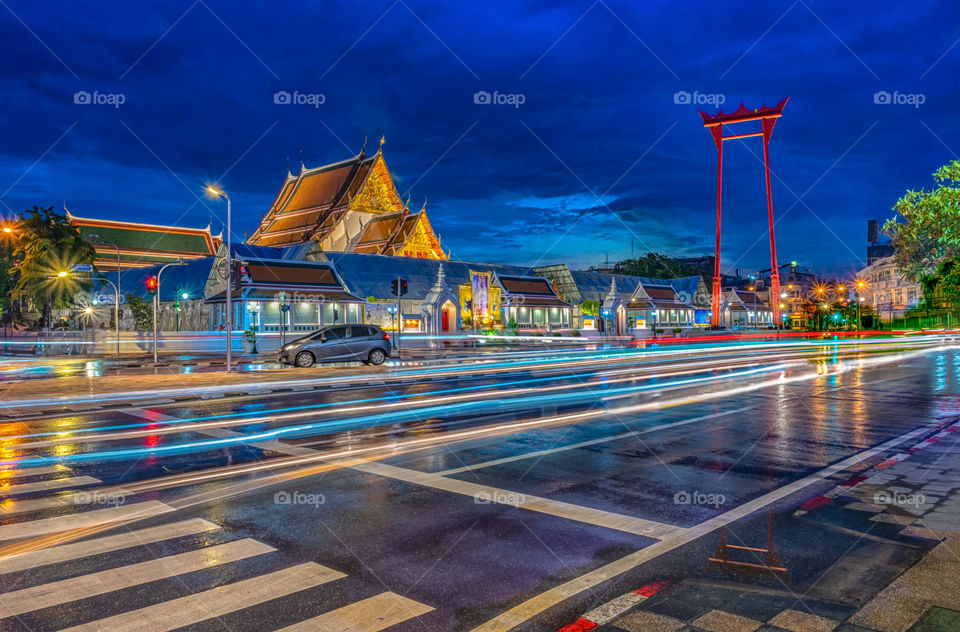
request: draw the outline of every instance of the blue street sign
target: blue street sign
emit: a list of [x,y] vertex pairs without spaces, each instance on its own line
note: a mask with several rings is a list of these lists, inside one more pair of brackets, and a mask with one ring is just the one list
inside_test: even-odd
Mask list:
[[111,294],[107,295],[106,294],[102,294],[97,296],[97,303],[102,304],[114,304],[115,300],[115,295]]
[[93,267],[91,264],[73,264],[70,269],[75,272],[91,272]]

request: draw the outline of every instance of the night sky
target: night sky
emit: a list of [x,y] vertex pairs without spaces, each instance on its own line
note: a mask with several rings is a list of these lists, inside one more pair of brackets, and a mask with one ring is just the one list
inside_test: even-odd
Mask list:
[[[904,189],[930,186],[930,173],[959,152],[960,5],[955,2],[642,2],[586,1],[430,2],[411,0],[356,2],[239,2],[176,0],[159,3],[0,0],[0,71],[3,80],[0,197],[8,215],[34,205],[66,205],[75,215],[222,229],[226,206],[202,196],[204,183],[218,180],[233,198],[235,237],[253,232],[290,168],[310,167],[351,157],[367,138],[370,153],[385,134],[384,153],[402,194],[417,210],[426,196],[431,223],[455,258],[522,264],[566,262],[579,267],[622,258],[651,249],[686,256],[713,254],[716,149],[690,99],[708,111],[771,103],[791,97],[772,137],[771,154],[779,257],[830,274],[847,274],[865,265],[866,219],[885,218]],[[769,267],[761,143],[752,139],[726,143],[724,268],[744,272]],[[513,103],[474,103],[478,91],[488,92]],[[279,90],[313,103],[274,103]],[[82,90],[103,103],[74,103]]]

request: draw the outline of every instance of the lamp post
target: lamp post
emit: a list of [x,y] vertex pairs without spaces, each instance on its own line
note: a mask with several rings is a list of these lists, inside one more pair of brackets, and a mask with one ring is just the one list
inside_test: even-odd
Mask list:
[[212,196],[216,198],[224,198],[227,202],[227,226],[225,243],[226,247],[227,262],[226,289],[226,371],[230,373],[232,365],[232,355],[231,351],[232,341],[232,303],[231,299],[232,291],[232,251],[231,236],[232,228],[231,201],[229,196],[221,189],[212,185],[207,187],[207,192]]
[[181,257],[178,262],[165,264],[161,267],[156,276],[157,282],[156,292],[154,296],[153,323],[153,361],[155,365],[158,361],[158,314],[160,301],[159,301],[161,286],[161,276],[164,270],[171,266],[180,266],[185,265]]
[[115,303],[116,342],[116,352],[119,357],[120,353],[120,331],[119,314],[120,292],[120,247],[113,243],[105,241],[97,234],[92,234],[88,236],[88,240],[92,243],[106,246],[110,246],[116,249],[117,259],[117,282],[114,286],[116,298]]

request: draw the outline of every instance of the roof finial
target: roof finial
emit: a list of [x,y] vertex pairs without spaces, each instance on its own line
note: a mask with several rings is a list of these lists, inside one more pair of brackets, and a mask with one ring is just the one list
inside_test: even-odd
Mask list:
[[365,154],[365,149],[367,142],[368,138],[366,135],[363,140],[363,144],[361,150],[359,154],[360,156],[364,156]]
[[385,135],[382,135],[379,144],[380,148],[379,151],[382,151],[382,147],[385,142]]
[[299,161],[301,165],[301,171],[305,171],[305,165],[303,161],[302,154],[302,149],[303,148],[299,149]]

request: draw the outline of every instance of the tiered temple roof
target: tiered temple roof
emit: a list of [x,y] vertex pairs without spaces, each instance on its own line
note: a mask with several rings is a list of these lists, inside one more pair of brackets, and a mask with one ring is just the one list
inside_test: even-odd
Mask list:
[[279,247],[317,241],[326,252],[352,252],[434,259],[448,259],[427,218],[425,206],[413,214],[400,198],[382,153],[379,149],[376,154],[368,158],[363,151],[348,160],[308,169],[303,165],[298,175],[288,174],[277,196],[263,217],[260,225],[247,241],[252,245]]
[[181,258],[186,261],[214,255],[221,244],[221,236],[212,234],[209,226],[199,229],[77,217],[68,211],[67,217],[85,239],[89,239],[95,234],[103,243],[91,239],[97,254],[94,264],[100,271],[117,270],[117,250],[119,247],[120,269],[141,268],[163,263],[174,262]]

